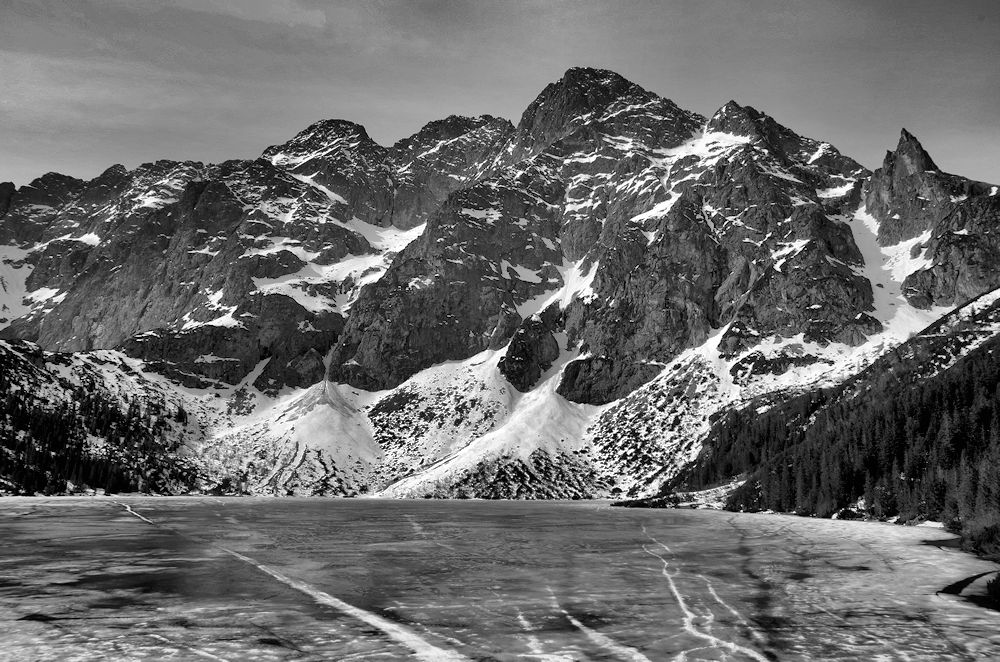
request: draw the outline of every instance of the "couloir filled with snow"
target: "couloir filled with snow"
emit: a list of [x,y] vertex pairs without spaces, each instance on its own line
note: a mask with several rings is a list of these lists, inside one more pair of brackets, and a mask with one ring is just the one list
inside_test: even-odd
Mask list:
[[[124,405],[136,398],[161,399],[194,415],[183,427],[183,454],[198,464],[202,487],[261,494],[540,498],[652,495],[700,452],[714,414],[743,405],[765,408],[787,396],[846,380],[948,312],[948,307],[914,308],[903,294],[903,280],[935,267],[935,230],[889,244],[863,194],[875,176],[825,143],[797,135],[755,110],[730,101],[709,119],[689,113],[609,72],[574,69],[540,96],[518,128],[498,118],[448,118],[387,150],[371,141],[363,127],[339,120],[320,121],[257,160],[210,165],[162,162],[104,173],[125,191],[106,204],[69,202],[16,208],[19,220],[35,218],[45,232],[16,244],[0,245],[0,330],[19,322],[70,319],[59,308],[74,302],[72,277],[39,284],[49,270],[43,251],[96,258],[125,237],[116,235],[119,220],[142,226],[154,211],[180,218],[173,248],[200,279],[176,283],[187,292],[184,306],[136,330],[128,322],[93,346],[74,334],[45,347],[120,347],[53,358],[53,406],[64,400],[55,392],[94,383]],[[491,296],[478,300],[495,330],[468,329],[469,343],[440,324],[415,344],[379,343],[409,354],[405,371],[384,382],[386,367],[345,342],[370,331],[382,339],[408,338],[415,325],[442,322],[486,290]],[[510,348],[497,345],[547,312],[563,319],[552,328],[560,353],[522,393],[499,369]],[[610,356],[630,379],[614,384],[614,398],[568,399],[560,386],[571,362],[607,358],[618,336],[641,356]],[[795,297],[813,296],[805,309],[770,319],[760,330],[744,322],[779,299],[748,304],[765,273]],[[708,245],[728,246],[720,285],[706,297],[689,298],[687,283],[712,266],[697,261]],[[232,224],[223,230],[194,213],[194,192],[209,179],[230,208]],[[799,274],[830,267],[840,286],[833,294],[787,287]],[[608,286],[626,274],[622,254],[646,270],[647,288],[625,291]],[[633,305],[644,328],[615,318],[625,294],[650,305]],[[158,336],[174,341],[167,353],[198,347],[185,357],[159,356],[149,348]],[[664,309],[690,326],[689,338],[665,342],[679,331],[659,318]],[[600,349],[580,340],[589,324],[613,339]],[[673,255],[673,231],[705,238]],[[319,378],[325,372],[336,380],[394,387],[376,392]],[[710,307],[718,311],[687,317],[669,306]],[[854,332],[809,334],[813,321]],[[454,344],[443,363],[426,344]],[[919,176],[949,182],[952,174],[920,169]],[[366,294],[400,299],[386,310]],[[443,320],[424,320],[407,306],[440,314]],[[346,376],[345,366],[373,372],[364,379]],[[177,298],[172,288],[156,304]],[[301,317],[276,331],[290,314]],[[997,330],[984,326],[979,342]]]

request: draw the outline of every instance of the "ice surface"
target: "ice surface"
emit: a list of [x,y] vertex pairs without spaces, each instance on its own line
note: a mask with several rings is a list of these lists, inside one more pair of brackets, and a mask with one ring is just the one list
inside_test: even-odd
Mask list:
[[[601,503],[177,498],[79,499],[9,498],[1,501],[5,538],[0,567],[0,611],[5,659],[213,659],[692,660],[831,659],[990,660],[1000,644],[1000,613],[977,606],[965,597],[979,592],[998,566],[951,548],[942,529],[709,511],[612,509]],[[957,595],[940,593],[946,586],[983,574]]]

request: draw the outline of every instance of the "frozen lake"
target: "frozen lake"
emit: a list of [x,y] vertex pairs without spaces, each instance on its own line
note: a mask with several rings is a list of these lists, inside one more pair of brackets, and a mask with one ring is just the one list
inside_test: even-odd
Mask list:
[[[979,608],[962,596],[937,593],[944,587],[998,567],[940,544],[950,536],[937,529],[704,511],[618,509],[595,503],[173,498],[0,498],[0,658],[7,660],[396,660],[633,660],[996,659],[1000,654],[1000,612]],[[985,576],[964,588],[964,595],[981,591]]]

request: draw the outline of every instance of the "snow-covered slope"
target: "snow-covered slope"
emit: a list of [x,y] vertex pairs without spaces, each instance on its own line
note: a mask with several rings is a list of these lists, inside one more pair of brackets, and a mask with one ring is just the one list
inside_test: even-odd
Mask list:
[[116,165],[89,183],[50,173],[19,189],[0,187],[0,337],[34,340],[49,351],[116,350],[114,356],[192,412],[204,430],[189,445],[206,481],[254,492],[541,498],[653,493],[697,454],[721,412],[752,402],[764,409],[804,391],[844,381],[963,301],[1000,285],[1000,276],[981,266],[1000,251],[998,188],[941,172],[909,133],[873,174],[824,141],[803,137],[757,110],[731,101],[709,117],[693,114],[609,71],[575,68],[544,89],[515,125],[492,116],[444,118],[390,147],[379,146],[357,123],[324,119],[254,160],[215,164],[160,161],[129,171]]

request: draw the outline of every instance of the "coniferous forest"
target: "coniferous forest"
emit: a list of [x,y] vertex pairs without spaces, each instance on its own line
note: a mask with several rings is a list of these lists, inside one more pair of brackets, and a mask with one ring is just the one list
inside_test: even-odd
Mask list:
[[53,400],[40,391],[45,373],[22,356],[4,351],[0,356],[0,492],[20,494],[61,494],[83,489],[102,489],[106,492],[139,491],[171,493],[183,490],[195,482],[195,470],[177,452],[181,448],[187,415],[183,408],[170,406],[155,399],[137,396],[125,403],[117,401],[92,383],[60,384],[61,399]]
[[742,474],[749,479],[729,497],[727,508],[735,510],[770,510],[828,517],[835,513],[907,520],[922,518],[940,520],[962,535],[965,546],[994,554],[1000,550],[1000,340],[991,340],[976,349],[947,369],[927,378],[920,376],[931,358],[902,361],[887,359],[841,387],[808,393],[760,414],[754,406],[733,412],[714,429],[701,456],[687,474],[670,488],[700,489]]

